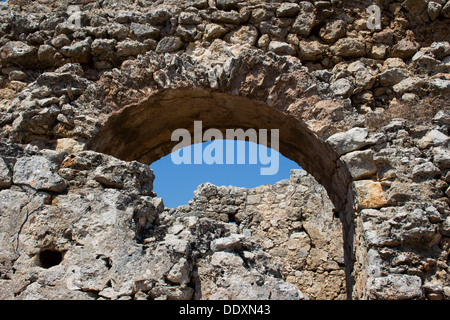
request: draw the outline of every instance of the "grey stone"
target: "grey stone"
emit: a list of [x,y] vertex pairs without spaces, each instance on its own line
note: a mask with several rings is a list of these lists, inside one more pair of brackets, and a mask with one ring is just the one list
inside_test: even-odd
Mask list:
[[439,111],[438,111],[433,119],[435,121],[439,123],[446,124],[450,124],[450,112],[445,110],[441,110]]
[[442,220],[442,218],[440,213],[434,206],[430,206],[424,209],[431,223],[440,223]]
[[130,29],[125,26],[121,24],[116,23],[114,24],[109,24],[108,27],[107,31],[110,36],[115,39],[121,41],[127,39],[127,38],[129,35]]
[[197,31],[196,27],[192,25],[188,25],[184,26],[181,25],[177,27],[176,34],[181,40],[185,42],[189,42],[194,41],[196,34],[197,36]]
[[242,235],[231,235],[230,237],[215,239],[215,240],[211,242],[211,249],[212,251],[233,250],[239,248],[241,244],[241,241],[243,237]]
[[269,43],[268,50],[271,51],[272,51],[280,55],[294,55],[296,52],[296,50],[289,44],[285,42],[279,41],[272,41]]
[[238,0],[216,0],[216,5],[219,10],[232,10],[237,9],[239,2]]
[[401,39],[392,49],[392,53],[391,51],[390,57],[396,57],[400,58],[404,60],[409,58],[413,56],[418,50],[419,46],[416,42],[409,39]]
[[240,24],[241,20],[241,17],[238,12],[234,11],[214,11],[211,16],[211,18],[213,22],[222,23],[236,24]]
[[373,278],[369,280],[368,287],[370,296],[375,299],[390,300],[407,300],[422,297],[422,282],[420,277],[411,275],[387,275],[389,276]]
[[368,131],[366,128],[357,128],[359,127],[348,130],[350,131],[335,134],[328,138],[326,141],[331,144],[338,155],[342,155],[349,152],[359,149],[367,145],[367,141]]
[[204,35],[205,40],[210,41],[214,39],[219,38],[224,35],[227,31],[227,29],[217,24],[207,24],[205,28]]
[[298,13],[300,10],[300,8],[298,4],[294,3],[282,3],[277,9],[276,13],[277,17],[295,17]]
[[172,15],[169,10],[162,8],[158,8],[155,10],[150,12],[147,16],[147,18],[150,24],[155,25],[161,25],[165,24],[167,20],[169,20],[172,16]]
[[55,164],[54,164],[42,156],[33,156],[29,157],[23,157],[18,159],[14,167],[14,171],[13,180],[14,184],[26,184],[37,190],[40,190],[56,192],[63,192],[66,188],[66,182],[55,171]]
[[117,41],[113,39],[96,39],[92,42],[91,47],[91,51],[94,56],[109,56],[115,52],[115,47],[117,43]]
[[446,169],[450,168],[450,152],[447,148],[437,147],[432,149],[432,150],[434,157],[434,163],[441,169]]
[[190,274],[192,267],[190,263],[184,258],[181,258],[170,270],[167,276],[167,280],[171,281],[171,282],[176,284],[187,285],[190,281]]
[[119,10],[114,17],[114,20],[119,23],[124,24],[126,24],[135,21],[135,14],[133,11],[123,10]]
[[92,39],[89,37],[84,40],[73,43],[72,45],[61,48],[61,53],[66,56],[68,57],[77,59],[82,62],[87,62],[90,56]]
[[311,3],[304,1],[299,3],[300,10],[291,28],[291,32],[295,33],[301,36],[306,37],[309,35],[315,23],[316,19],[314,7]]
[[449,137],[438,130],[430,130],[424,137],[420,139],[417,143],[420,148],[428,148],[434,146],[439,146],[446,145],[449,141]]
[[144,54],[147,50],[145,45],[141,42],[134,40],[125,40],[120,42],[116,44],[117,55],[120,57],[136,56],[142,54]]
[[71,44],[71,40],[64,34],[62,34],[55,37],[51,40],[51,45],[59,49],[65,46],[67,46]]
[[414,177],[422,177],[435,176],[441,173],[440,172],[440,171],[433,163],[429,162],[425,162],[425,163],[418,165],[414,166],[412,170],[412,173]]
[[188,25],[197,25],[201,23],[202,21],[201,17],[197,14],[193,12],[182,12],[179,16],[179,24]]
[[333,43],[342,38],[346,35],[346,25],[344,21],[340,20],[333,20],[335,21],[328,22],[325,26],[320,29],[320,37],[325,41],[329,43]]
[[349,97],[353,92],[354,87],[352,82],[350,79],[346,78],[342,78],[332,82],[330,87],[333,92],[336,96],[347,97]]
[[[363,220],[363,229],[366,245],[394,247],[401,245],[418,246],[432,246],[439,242],[440,236],[436,231],[436,227],[429,221],[427,213],[421,209],[416,208],[411,205],[403,207],[386,207],[379,210],[365,209],[361,211],[361,216]],[[391,225],[389,221],[396,221],[396,223]]]
[[243,264],[243,260],[237,254],[229,252],[224,252],[220,251],[215,253],[211,256],[211,265],[215,267],[225,268],[234,267],[241,267]]
[[413,76],[405,79],[393,86],[393,90],[400,95],[403,95],[404,93],[411,92],[417,92],[426,87],[427,86],[427,82],[424,78]]
[[259,23],[266,20],[270,19],[272,15],[271,16],[271,12],[263,8],[256,8],[252,11],[250,19],[251,24],[252,23]]
[[407,73],[408,74],[406,70],[402,68],[392,68],[394,69],[389,69],[379,74],[378,77],[381,85],[384,86],[390,86],[394,85],[398,83],[407,77]]
[[430,47],[429,47],[425,49],[430,52],[434,57],[441,60],[449,55],[450,55],[450,43],[447,41],[444,41],[440,42],[433,42]]
[[448,91],[450,88],[450,80],[437,78],[434,78],[429,81],[429,86],[430,90],[436,92],[436,91],[439,92],[439,91],[444,92]]
[[157,46],[156,51],[158,53],[167,53],[174,52],[179,50],[183,47],[183,43],[180,38],[176,37],[168,37],[161,39]]
[[371,150],[367,150],[363,151],[355,151],[344,155],[341,159],[346,163],[353,178],[355,180],[366,178],[371,176],[376,173],[377,169],[373,159],[374,152]]
[[40,63],[45,67],[53,66],[57,63],[57,59],[56,55],[57,51],[53,46],[47,45],[44,44],[39,47],[38,52],[38,58]]
[[26,80],[27,76],[26,73],[23,72],[18,70],[14,70],[10,72],[8,76],[9,78],[9,80],[16,81],[21,81]]
[[318,61],[322,59],[326,55],[328,48],[329,50],[328,46],[323,44],[318,41],[305,41],[301,40],[299,44],[300,57],[302,61]]
[[416,68],[423,68],[429,71],[434,70],[435,70],[435,68],[441,64],[441,62],[430,55],[426,54],[427,53],[421,50],[414,54],[414,55],[411,60],[413,64]]
[[9,41],[0,48],[0,58],[6,62],[16,63],[27,66],[34,62],[33,61],[37,51],[37,49],[23,42],[19,41]]
[[157,39],[160,35],[160,30],[157,28],[144,24],[134,23],[134,22],[130,24],[130,31],[133,36],[137,39],[140,40],[153,39]]
[[353,58],[362,57],[366,55],[366,48],[365,41],[360,38],[342,38],[337,41],[331,48],[331,52],[335,55],[347,58]]

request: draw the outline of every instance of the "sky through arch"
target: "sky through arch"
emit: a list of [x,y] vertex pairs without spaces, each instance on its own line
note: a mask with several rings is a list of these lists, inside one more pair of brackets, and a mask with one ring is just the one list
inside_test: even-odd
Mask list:
[[[234,164],[227,164],[226,157],[227,154],[225,145],[231,141],[220,140],[216,140],[215,144],[222,142],[224,146],[223,150],[224,164],[193,164],[194,160],[189,164],[175,164],[172,160],[172,153],[153,163],[150,167],[155,172],[154,191],[158,196],[163,198],[165,206],[171,208],[186,204],[192,199],[193,193],[199,184],[208,182],[220,186],[231,186],[251,188],[266,184],[273,184],[284,179],[289,179],[291,169],[298,169],[302,168],[298,164],[272,149],[259,145],[255,149],[255,143],[246,141],[235,141],[232,143],[234,150]],[[278,156],[279,162],[278,172],[273,175],[261,175],[261,168],[268,167],[268,163],[262,163],[259,157],[253,154],[254,150],[272,157]],[[245,150],[245,164],[237,164],[237,158],[238,150]],[[191,148],[190,153],[193,160],[193,144],[180,150],[181,156],[186,148]],[[209,141],[201,144],[203,152],[213,142]],[[257,158],[257,164],[250,164],[250,157]]]

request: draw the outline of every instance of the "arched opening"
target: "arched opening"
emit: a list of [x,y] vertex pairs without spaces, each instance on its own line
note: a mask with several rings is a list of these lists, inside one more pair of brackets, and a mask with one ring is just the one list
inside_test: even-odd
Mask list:
[[[351,178],[345,166],[341,164],[335,151],[330,146],[319,139],[301,120],[266,105],[260,102],[238,96],[205,89],[193,88],[184,88],[159,91],[141,103],[127,106],[112,114],[88,146],[92,150],[108,154],[127,161],[136,160],[150,165],[155,161],[171,153],[179,142],[170,139],[175,129],[186,129],[194,138],[195,134],[195,121],[202,121],[201,135],[210,128],[218,129],[225,137],[227,129],[279,130],[279,152],[297,163],[315,178],[326,190],[333,204],[336,215],[340,217],[342,223],[347,291],[347,296],[351,297],[353,284],[352,275],[354,257],[353,239],[354,231],[353,194],[351,190]],[[271,147],[271,141],[269,137],[264,145]]]

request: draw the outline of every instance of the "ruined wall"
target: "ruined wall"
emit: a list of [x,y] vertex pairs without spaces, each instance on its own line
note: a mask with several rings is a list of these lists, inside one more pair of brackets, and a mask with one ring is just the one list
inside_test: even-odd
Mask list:
[[[171,220],[186,217],[207,218],[236,224],[236,238],[241,241],[217,241],[212,243],[213,247],[238,251],[248,264],[262,274],[269,273],[277,274],[288,282],[294,284],[310,299],[346,299],[342,228],[338,218],[333,216],[334,207],[327,195],[325,189],[303,170],[292,170],[290,180],[284,180],[272,185],[265,185],[252,189],[232,187],[218,187],[211,184],[203,184],[194,192],[195,196],[187,205],[174,209],[170,209],[166,214]],[[202,287],[203,295],[212,295],[217,298],[225,298],[227,294],[236,296],[235,289],[237,283],[231,283],[232,291],[229,286],[220,293],[216,292],[215,283],[219,283],[216,277],[212,276],[218,270],[210,270],[209,261],[201,261],[203,273],[200,278],[206,280]]]
[[[9,8],[0,10],[0,62],[1,66],[0,113],[1,280],[2,298],[151,298],[190,299],[208,295],[228,281],[233,298],[343,298],[341,273],[344,268],[348,299],[446,299],[450,298],[449,252],[450,220],[448,207],[450,155],[448,148],[449,103],[449,1],[375,1],[381,10],[381,27],[368,29],[370,1],[199,1],[102,1],[80,4],[80,24],[68,24],[67,2],[9,1]],[[260,189],[246,191],[246,201],[240,195],[230,194],[229,201],[242,202],[235,212],[221,212],[222,208],[204,204],[198,196],[189,206],[167,211],[152,191],[153,173],[145,167],[171,151],[170,130],[188,125],[199,118],[212,127],[281,128],[281,152],[301,165],[324,187],[331,202],[324,201],[321,208],[305,202],[300,211],[316,213],[294,221],[289,212],[272,207],[270,197],[287,197],[282,183],[263,191],[260,204],[255,203]],[[342,259],[310,249],[306,259],[290,255],[306,236],[316,242],[306,225],[331,207],[342,224]],[[278,243],[260,241],[278,230],[288,230],[289,237]],[[215,251],[201,240],[207,234],[207,244],[234,243],[238,248]],[[322,238],[324,229],[336,230],[335,220],[327,220],[318,233]],[[251,228],[256,236],[247,241],[240,229]],[[59,263],[47,269],[46,254]],[[266,228],[269,212],[278,225]],[[278,266],[272,273],[262,267],[277,262]],[[266,222],[252,226],[249,216]],[[232,289],[234,283],[242,283],[244,290]],[[240,225],[226,223],[230,216]],[[223,269],[224,278],[216,273]]]

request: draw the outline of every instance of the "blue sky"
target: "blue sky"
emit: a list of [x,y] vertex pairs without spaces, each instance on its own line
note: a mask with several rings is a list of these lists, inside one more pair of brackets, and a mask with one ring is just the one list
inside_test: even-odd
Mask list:
[[[270,166],[270,164],[264,164],[260,162],[258,154],[257,159],[257,164],[249,164],[249,158],[250,146],[256,146],[250,142],[234,141],[234,148],[235,163],[237,162],[237,146],[245,147],[246,157],[245,164],[227,164],[226,157],[226,148],[224,147],[223,154],[224,164],[181,164],[177,165],[173,163],[171,154],[155,162],[149,167],[155,171],[154,191],[158,196],[163,198],[165,206],[171,208],[186,204],[192,199],[194,190],[201,184],[208,182],[220,186],[233,186],[251,188],[266,184],[273,184],[281,180],[289,178],[290,170],[300,168],[296,163],[286,158],[272,149],[267,150],[264,146],[260,145],[258,151],[265,153],[270,157],[274,157],[279,156],[279,169],[277,174],[273,175],[261,175],[261,168]],[[202,144],[202,150],[211,143],[212,142],[206,142]],[[191,160],[194,156],[194,147],[191,150]],[[182,148],[181,152],[185,152]],[[219,143],[224,141],[219,140]],[[185,148],[191,148],[191,146]]]

